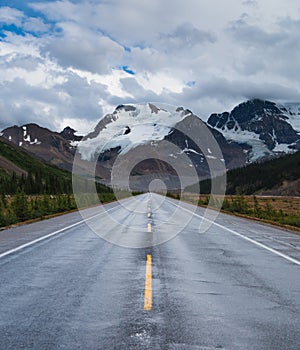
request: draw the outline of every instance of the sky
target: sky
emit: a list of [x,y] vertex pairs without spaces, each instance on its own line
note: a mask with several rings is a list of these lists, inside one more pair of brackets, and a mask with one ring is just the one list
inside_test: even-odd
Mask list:
[[21,125],[32,122],[59,132],[68,125],[76,129],[80,135],[90,131],[104,114],[112,112],[117,105],[125,103],[161,102],[188,108],[204,120],[212,113],[230,110],[240,102],[253,98],[267,99],[276,102],[300,102],[300,4],[298,0],[150,0],[60,0],[54,1],[32,0],[0,0],[0,130],[11,125]]

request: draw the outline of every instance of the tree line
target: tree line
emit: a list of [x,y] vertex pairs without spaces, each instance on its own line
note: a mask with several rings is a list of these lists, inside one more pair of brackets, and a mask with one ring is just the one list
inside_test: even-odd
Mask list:
[[41,194],[68,194],[72,193],[72,187],[71,176],[67,177],[59,176],[50,172],[38,170],[32,172],[29,171],[27,175],[23,174],[21,176],[17,176],[15,172],[10,176],[7,174],[3,174],[0,177],[0,193],[4,194],[13,195],[19,192],[23,192],[28,195]]
[[[51,172],[37,170],[20,176],[15,174],[1,173],[0,178],[0,227],[10,225],[19,222],[38,218],[42,218],[48,215],[71,210],[77,208],[78,199],[77,204],[73,192],[71,174],[67,173],[61,176]],[[80,198],[79,202],[81,207],[86,207],[115,200],[113,190],[101,184],[92,185],[96,187],[96,193],[90,193],[91,181],[86,179],[80,179]]]

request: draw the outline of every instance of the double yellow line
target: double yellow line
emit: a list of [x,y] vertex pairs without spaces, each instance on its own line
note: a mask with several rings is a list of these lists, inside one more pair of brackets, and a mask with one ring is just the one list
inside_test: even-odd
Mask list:
[[144,302],[144,310],[146,310],[148,311],[152,309],[152,255],[148,254],[150,255],[147,255],[146,266],[146,278],[145,283]]

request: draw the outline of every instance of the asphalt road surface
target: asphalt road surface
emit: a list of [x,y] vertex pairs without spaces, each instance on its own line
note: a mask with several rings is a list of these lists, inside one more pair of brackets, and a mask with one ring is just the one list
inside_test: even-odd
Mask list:
[[[300,236],[285,230],[220,213],[214,223],[209,217],[203,220],[204,209],[177,202],[154,194],[147,194],[122,201],[122,205],[112,203],[100,208],[94,208],[84,211],[85,222],[77,212],[48,220],[7,230],[0,232],[0,349],[106,349],[192,349],[260,349],[267,350],[300,349]],[[211,225],[203,234],[202,224]]]

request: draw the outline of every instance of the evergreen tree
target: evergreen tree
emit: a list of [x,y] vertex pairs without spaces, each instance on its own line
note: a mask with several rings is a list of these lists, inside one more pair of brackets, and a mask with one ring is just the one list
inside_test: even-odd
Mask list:
[[14,196],[12,203],[12,208],[14,212],[14,213],[18,220],[23,221],[29,218],[29,208],[27,198],[24,192],[24,191],[20,192],[16,192],[18,193]]
[[0,201],[0,227],[5,226],[6,222],[5,218],[4,209],[1,199]]
[[261,214],[261,209],[260,207],[256,196],[253,196],[254,204],[254,214],[259,217]]

